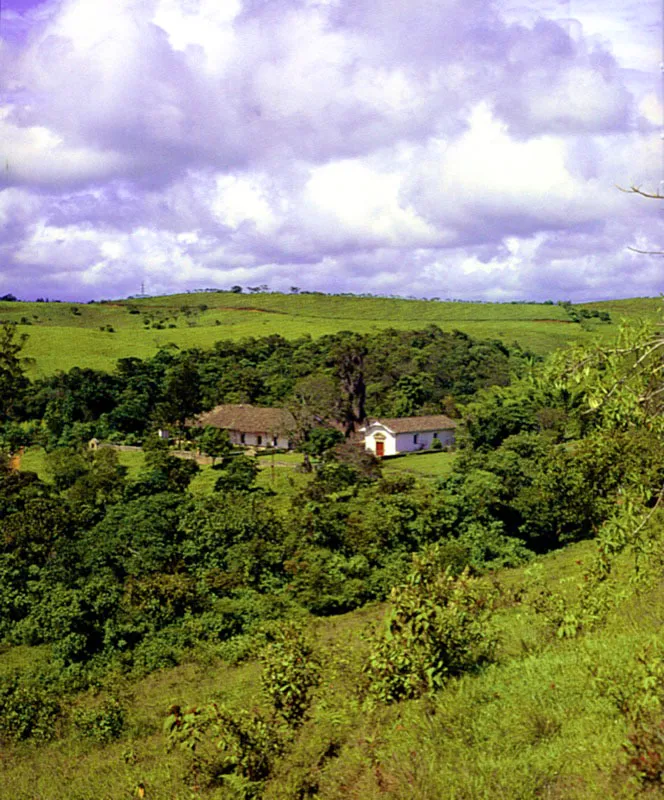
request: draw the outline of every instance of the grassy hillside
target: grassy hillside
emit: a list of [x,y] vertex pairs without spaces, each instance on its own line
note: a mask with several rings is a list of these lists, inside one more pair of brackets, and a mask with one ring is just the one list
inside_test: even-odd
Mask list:
[[[559,639],[529,600],[535,575],[541,586],[568,594],[574,593],[593,548],[587,541],[498,576],[504,587],[496,622],[500,640],[496,663],[480,672],[452,680],[435,696],[388,706],[373,705],[365,700],[361,668],[368,654],[367,633],[383,618],[385,607],[378,604],[344,616],[308,622],[321,663],[322,677],[307,720],[267,784],[262,797],[283,800],[311,797],[332,800],[415,797],[430,800],[445,798],[627,798],[639,795],[623,745],[627,740],[628,724],[604,686],[625,681],[637,655],[658,632],[664,600],[659,582],[644,586],[636,594],[624,582],[620,588],[626,595],[601,627],[576,640]],[[242,796],[227,788],[207,786],[204,773],[192,775],[190,753],[177,749],[169,751],[162,727],[170,705],[187,707],[213,700],[235,709],[260,707],[260,664],[252,659],[234,666],[219,660],[212,645],[207,652],[199,651],[186,663],[132,682],[119,678],[76,700],[60,740],[39,746],[15,746],[3,752],[3,795],[14,800],[68,800],[145,797],[151,800],[220,799]],[[106,698],[115,697],[126,711],[124,729],[118,741],[103,745],[84,737],[71,720],[97,707]],[[13,649],[11,667],[23,667],[45,656],[38,647]],[[662,797],[656,785],[647,797]]]
[[389,327],[412,329],[434,323],[447,330],[458,329],[476,337],[517,341],[526,349],[543,354],[570,342],[586,341],[597,335],[607,339],[614,335],[621,318],[655,317],[662,302],[656,299],[637,299],[588,304],[583,307],[610,311],[612,324],[589,321],[573,323],[563,306],[540,304],[511,304],[467,303],[344,296],[264,294],[249,295],[220,292],[182,295],[90,304],[0,302],[0,319],[18,323],[21,331],[30,335],[25,354],[34,359],[33,376],[44,375],[76,366],[111,370],[119,357],[150,357],[162,346],[174,345],[180,348],[212,346],[218,340],[277,334],[290,338],[308,335],[315,337],[344,330],[370,332]]

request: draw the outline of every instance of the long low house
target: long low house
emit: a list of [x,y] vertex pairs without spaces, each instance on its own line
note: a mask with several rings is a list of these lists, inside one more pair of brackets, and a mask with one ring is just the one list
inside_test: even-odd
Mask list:
[[432,415],[419,417],[371,419],[360,431],[365,437],[365,448],[373,453],[378,457],[389,456],[431,448],[433,441],[437,439],[446,447],[454,444],[457,423],[445,415]]
[[257,447],[275,447],[281,449],[291,449],[290,436],[295,426],[295,421],[292,415],[284,409],[252,406],[248,404],[225,404],[199,415],[194,424],[200,427],[210,426],[227,430],[234,445],[243,445]]

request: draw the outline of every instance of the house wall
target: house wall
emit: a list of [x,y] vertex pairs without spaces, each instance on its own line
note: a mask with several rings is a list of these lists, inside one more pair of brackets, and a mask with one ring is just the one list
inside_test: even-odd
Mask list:
[[[260,433],[261,432],[244,433],[244,441],[242,440],[243,432],[229,430],[230,439],[233,445],[257,447],[276,447],[280,449],[290,449],[290,443],[287,437],[279,434],[276,438],[276,444],[274,444],[274,435],[266,432]],[[260,435],[261,443],[257,443]]]
[[[433,431],[413,433],[399,433],[396,437],[396,451],[400,453],[407,452],[415,452],[430,449],[435,437]],[[441,442],[443,446],[448,446],[453,444],[455,440],[454,431],[450,430],[437,431],[437,437]],[[417,442],[414,441],[417,434]]]
[[385,437],[384,442],[384,455],[388,456],[397,454],[396,445],[396,440],[394,434],[382,427],[376,426],[372,426],[367,433],[365,437],[365,449],[370,451],[376,454],[376,445],[375,434],[377,433],[381,434]]
[[[376,433],[382,434],[385,438],[384,443],[384,456],[391,456],[399,453],[416,452],[422,450],[430,449],[434,438],[434,431],[417,433],[417,442],[414,441],[415,433],[400,433],[395,436],[385,428],[376,425],[370,427],[365,436],[365,448],[376,454]],[[455,435],[453,430],[442,430],[437,432],[437,437],[441,442],[443,446],[449,446],[455,443]]]

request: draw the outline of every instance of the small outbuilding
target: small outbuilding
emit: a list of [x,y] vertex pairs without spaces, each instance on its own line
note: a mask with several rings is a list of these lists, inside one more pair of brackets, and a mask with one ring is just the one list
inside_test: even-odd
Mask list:
[[371,419],[360,431],[364,434],[365,449],[380,457],[430,449],[435,440],[439,440],[444,448],[454,444],[457,423],[445,415],[431,415],[419,417]]
[[290,449],[291,445],[290,437],[295,427],[295,419],[286,409],[253,406],[248,404],[224,404],[216,407],[210,411],[200,414],[192,424],[197,427],[211,426],[228,431],[232,444],[256,447],[272,447],[282,449]]

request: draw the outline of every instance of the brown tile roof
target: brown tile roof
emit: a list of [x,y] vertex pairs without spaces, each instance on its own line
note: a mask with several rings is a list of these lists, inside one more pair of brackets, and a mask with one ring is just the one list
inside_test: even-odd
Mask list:
[[445,415],[432,415],[428,416],[399,418],[374,418],[370,419],[365,427],[367,430],[372,424],[377,423],[382,425],[395,433],[411,433],[442,430],[447,430],[456,428],[458,423]]
[[236,405],[220,405],[209,411],[201,414],[194,420],[194,425],[201,427],[208,425],[219,428],[248,433],[269,433],[274,434],[291,432],[295,426],[295,421],[291,414],[284,409],[252,406],[247,404],[238,404]]

